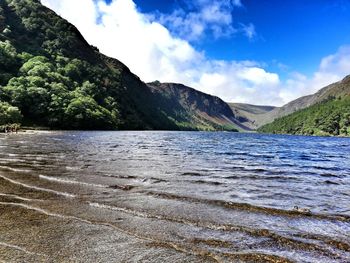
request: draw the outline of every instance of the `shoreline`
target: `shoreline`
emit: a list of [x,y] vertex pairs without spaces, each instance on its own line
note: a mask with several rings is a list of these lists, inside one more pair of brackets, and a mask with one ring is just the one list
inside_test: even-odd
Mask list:
[[[206,132],[210,133],[221,132],[227,133],[232,131],[223,131],[219,130],[215,131],[190,130],[78,130],[80,129],[75,130],[53,129],[46,127],[32,127],[24,126],[19,129],[15,132],[0,132],[0,134],[28,134],[58,132]],[[256,131],[240,131],[238,132],[233,132],[231,133],[248,134],[259,134],[263,135],[292,136],[318,137],[321,138],[350,138],[350,136],[338,135],[318,135],[298,134],[276,133],[264,133]]]

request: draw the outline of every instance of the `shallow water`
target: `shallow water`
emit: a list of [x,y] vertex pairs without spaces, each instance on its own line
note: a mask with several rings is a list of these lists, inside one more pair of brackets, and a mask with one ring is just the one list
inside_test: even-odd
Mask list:
[[183,132],[47,132],[0,135],[0,262],[221,262],[350,262],[350,139],[227,133]]

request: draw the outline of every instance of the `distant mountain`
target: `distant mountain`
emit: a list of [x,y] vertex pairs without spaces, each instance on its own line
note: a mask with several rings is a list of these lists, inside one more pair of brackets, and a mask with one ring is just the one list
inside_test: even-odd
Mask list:
[[62,129],[138,129],[187,130],[235,130],[239,125],[230,107],[220,99],[177,84],[145,84],[121,62],[100,53],[97,48],[89,45],[75,27],[44,6],[37,0],[0,0],[0,125],[10,122],[18,122],[21,118],[24,125],[37,125]]
[[350,76],[347,76],[341,81],[334,83],[323,88],[314,94],[302,97],[299,98],[281,107],[278,107],[271,111],[261,116],[260,115],[261,119],[260,126],[271,122],[276,119],[287,115],[321,102],[350,95]]
[[314,135],[339,135],[350,136],[350,76],[346,76],[343,80],[330,85],[322,89],[313,95],[303,97],[289,103],[268,113],[271,119],[276,119],[271,123],[267,124],[259,128],[260,132],[277,133],[299,134]]
[[166,104],[162,105],[162,108],[170,108],[180,113],[176,116],[175,121],[178,126],[186,125],[190,124],[203,130],[248,130],[236,117],[229,105],[219,98],[217,97],[206,94],[182,84],[170,83],[161,83],[157,81],[148,84],[154,94],[158,94],[167,98]]
[[229,103],[229,105],[234,113],[236,118],[242,126],[246,127],[246,130],[254,130],[261,126],[261,124],[264,120],[266,114],[274,110],[277,107],[271,106],[262,106],[240,103]]

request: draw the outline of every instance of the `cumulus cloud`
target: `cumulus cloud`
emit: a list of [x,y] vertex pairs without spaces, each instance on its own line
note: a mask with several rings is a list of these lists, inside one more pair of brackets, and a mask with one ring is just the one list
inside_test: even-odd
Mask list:
[[280,80],[278,74],[267,72],[263,69],[245,62],[220,62],[216,65],[212,65],[207,71],[202,73],[198,82],[193,83],[193,87],[210,94],[216,95],[229,102],[242,102],[259,104],[263,103],[277,103],[280,99],[278,96],[278,89],[280,85]]
[[299,97],[307,95],[314,93],[323,87],[340,80],[345,76],[350,74],[350,46],[343,46],[338,49],[336,53],[332,54],[321,59],[319,67],[317,71],[309,78],[301,73],[296,72],[292,73],[289,79],[281,86],[280,93],[280,97],[283,102],[287,102]]
[[[308,94],[325,85],[337,80],[350,71],[349,65],[350,48],[346,47],[341,48],[337,53],[327,57],[321,61],[319,70],[310,79],[299,73],[295,73],[286,81],[282,81],[278,74],[266,71],[262,65],[253,61],[223,61],[207,59],[204,52],[195,49],[188,40],[175,36],[168,28],[148,14],[142,14],[132,0],[114,0],[108,5],[102,0],[41,0],[43,4],[52,9],[72,23],[79,29],[89,43],[96,46],[105,54],[119,59],[146,82],[157,80],[164,82],[176,82],[185,84],[207,93],[218,96],[229,102],[241,102],[261,104],[281,105],[299,96]],[[212,12],[219,12],[222,8],[213,6],[205,18],[208,21],[215,21],[215,17],[211,16]],[[220,1],[228,3],[234,7],[241,6],[240,0]],[[208,0],[197,0],[192,3],[205,5]],[[205,30],[198,23],[196,31]],[[231,18],[227,17],[225,23],[229,23]],[[196,23],[190,26],[196,27]]]
[[252,24],[246,25],[242,25],[235,27],[233,22],[233,12],[235,8],[243,7],[240,0],[191,0],[193,1],[183,0],[183,6],[177,8],[170,14],[165,14],[159,13],[154,17],[163,24],[174,34],[189,41],[195,41],[207,35],[211,35],[217,38],[229,36],[235,33],[242,33],[251,39],[255,33],[254,27]]
[[350,70],[350,46],[342,46],[344,47],[340,47],[337,53],[330,55],[322,59],[320,66],[320,73],[327,73],[336,76],[347,74],[349,74]]

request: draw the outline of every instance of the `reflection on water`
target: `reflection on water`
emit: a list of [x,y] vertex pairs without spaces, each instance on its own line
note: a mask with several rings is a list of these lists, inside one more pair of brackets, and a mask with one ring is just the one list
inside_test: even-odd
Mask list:
[[286,262],[350,262],[350,140],[345,138],[326,138],[227,133],[181,132],[48,132],[0,136],[0,261],[23,262],[53,261],[58,262]]

